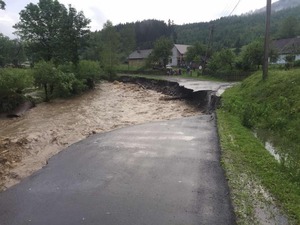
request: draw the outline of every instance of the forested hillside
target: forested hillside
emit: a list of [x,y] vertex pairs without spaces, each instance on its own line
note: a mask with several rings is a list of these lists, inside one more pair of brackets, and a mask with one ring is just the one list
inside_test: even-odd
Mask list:
[[[272,6],[272,11],[276,12],[282,10],[295,7],[300,6],[300,1],[298,0],[280,0],[278,1],[273,3]],[[266,8],[267,7],[264,7],[260,9],[254,11],[254,13],[258,13],[265,12]]]
[[[197,23],[175,26],[175,31],[177,35],[177,43],[192,44],[198,42],[207,43],[211,29],[213,29],[213,40],[214,48],[227,47],[236,47],[245,45],[260,37],[264,37],[265,23],[265,13],[260,13],[258,14],[251,14],[247,15],[226,17],[206,23]],[[273,13],[271,21],[271,35],[273,39],[284,37],[284,29],[290,28],[294,30],[293,35],[300,35],[300,29],[299,25],[300,17],[300,5],[298,7],[287,9]],[[290,22],[286,24],[284,23],[289,20],[296,22]]]

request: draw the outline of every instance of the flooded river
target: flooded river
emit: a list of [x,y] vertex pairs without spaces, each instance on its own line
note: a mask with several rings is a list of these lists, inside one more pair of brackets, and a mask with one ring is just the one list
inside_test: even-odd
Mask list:
[[133,84],[125,84],[117,82],[112,83],[104,82],[96,87],[96,89],[76,98],[60,100],[55,100],[49,103],[43,103],[27,112],[23,117],[14,119],[0,118],[0,190],[3,190],[17,183],[23,178],[28,176],[44,166],[49,158],[73,143],[83,139],[92,134],[99,133],[131,125],[153,121],[165,120],[195,115],[201,113],[196,109],[180,100],[168,101],[163,101],[163,95],[154,91],[145,89]]

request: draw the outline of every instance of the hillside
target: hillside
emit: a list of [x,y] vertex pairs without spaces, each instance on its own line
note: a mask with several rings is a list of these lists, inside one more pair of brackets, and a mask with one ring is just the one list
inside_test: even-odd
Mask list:
[[[272,10],[273,12],[277,12],[285,9],[293,8],[299,6],[300,6],[300,1],[298,0],[280,0],[272,4]],[[256,10],[255,13],[258,13],[265,12],[266,8],[264,6],[263,8]]]
[[[264,37],[265,23],[265,13],[257,13],[255,14],[250,14],[238,16],[234,16],[221,18],[210,22],[202,23],[195,23],[183,25],[179,25],[175,26],[175,31],[177,35],[177,43],[186,44],[193,44],[197,42],[207,43],[210,31],[213,27],[213,39],[214,49],[218,49],[224,47],[237,47],[245,45],[260,37]],[[299,21],[300,21],[300,6],[296,7],[287,9],[272,13],[271,26],[271,34],[273,38],[277,38],[279,36],[281,25],[285,19],[289,17],[293,17]],[[298,29],[298,35],[300,35],[300,29]]]

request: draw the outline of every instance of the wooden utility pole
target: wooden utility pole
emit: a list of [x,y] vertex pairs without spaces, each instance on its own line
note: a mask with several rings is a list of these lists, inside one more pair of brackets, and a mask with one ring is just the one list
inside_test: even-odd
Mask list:
[[264,51],[264,56],[263,73],[263,80],[266,80],[268,77],[269,56],[270,40],[270,30],[271,12],[271,6],[272,2],[271,0],[267,0],[266,15],[266,27],[265,34]]
[[202,67],[202,74],[204,75],[206,67],[208,56],[209,52],[212,48],[213,42],[213,38],[214,30],[215,28],[213,24],[212,24],[210,28],[210,30],[208,42],[206,51],[204,61]]

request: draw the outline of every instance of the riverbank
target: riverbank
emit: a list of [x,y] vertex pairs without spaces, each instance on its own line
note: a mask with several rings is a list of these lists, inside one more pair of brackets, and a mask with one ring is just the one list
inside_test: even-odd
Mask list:
[[2,128],[0,132],[0,189],[3,190],[17,183],[24,178],[46,165],[48,159],[73,143],[81,140],[92,134],[110,131],[119,128],[154,121],[158,121],[191,116],[199,114],[199,109],[188,104],[184,100],[176,99],[166,102],[165,98],[166,96],[155,91],[146,89],[141,86],[134,84],[126,84],[118,82],[111,83],[107,82],[102,82],[93,90],[80,96],[64,100],[54,100],[49,103],[43,103],[27,112],[23,117],[11,119],[4,118],[0,119],[0,127]]
[[[268,80],[261,81],[261,71],[255,74],[244,81],[240,84],[225,92],[222,99],[222,108],[218,112],[218,124],[223,154],[222,161],[229,181],[238,224],[255,224],[259,221],[264,221],[258,224],[300,224],[300,203],[299,156],[300,136],[299,123],[300,113],[299,109],[300,103],[299,75],[300,71],[296,69],[288,71],[271,70]],[[264,138],[275,147],[276,158],[266,150],[263,142]],[[287,221],[278,210],[273,210],[275,205],[291,219]],[[262,130],[266,137],[259,137]]]

